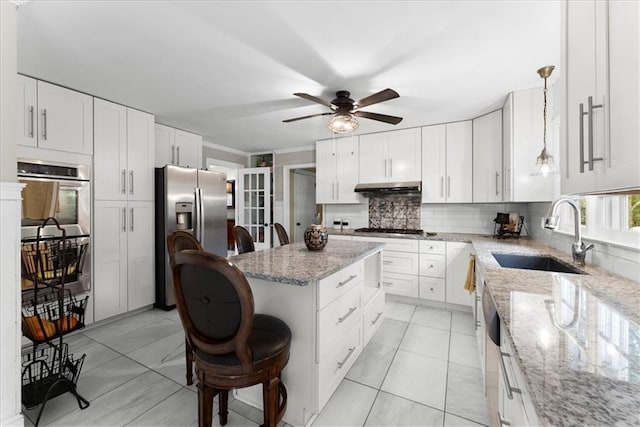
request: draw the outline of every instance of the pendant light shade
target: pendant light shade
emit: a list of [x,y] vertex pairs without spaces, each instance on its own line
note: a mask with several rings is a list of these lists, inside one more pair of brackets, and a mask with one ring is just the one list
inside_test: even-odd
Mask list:
[[550,175],[555,175],[559,173],[558,167],[552,155],[548,154],[546,145],[547,131],[547,79],[551,74],[555,67],[551,65],[538,69],[537,72],[544,81],[544,88],[543,95],[544,99],[543,110],[543,148],[536,160],[536,165],[534,171],[529,175],[534,176],[539,176],[546,177]]

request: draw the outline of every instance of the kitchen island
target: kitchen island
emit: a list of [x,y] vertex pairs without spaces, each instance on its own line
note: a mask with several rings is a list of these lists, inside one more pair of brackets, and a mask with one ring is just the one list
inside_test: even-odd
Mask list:
[[[378,243],[335,241],[330,239],[323,251],[310,251],[301,243],[287,245],[265,250],[241,254],[230,258],[243,272],[249,281],[254,296],[255,312],[273,315],[285,321],[293,332],[289,363],[281,375],[288,392],[288,405],[283,420],[292,425],[308,425],[313,421],[340,383],[384,318],[384,293],[381,289],[382,245]],[[237,390],[236,398],[262,409],[262,386],[255,386],[250,388]]]

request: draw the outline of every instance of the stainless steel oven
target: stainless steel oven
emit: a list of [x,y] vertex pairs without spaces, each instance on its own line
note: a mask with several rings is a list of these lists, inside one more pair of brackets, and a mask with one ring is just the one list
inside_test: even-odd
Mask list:
[[[23,245],[32,244],[37,236],[39,226],[43,224],[44,220],[51,217],[55,218],[65,231],[67,238],[72,240],[79,245],[87,246],[81,267],[81,274],[73,275],[73,282],[64,285],[75,292],[80,293],[90,290],[90,275],[91,199],[91,169],[89,165],[71,164],[58,163],[24,159],[19,159],[17,166],[18,181],[26,186],[22,190],[22,203],[21,234]],[[55,225],[47,225],[41,231],[41,236],[57,236],[61,234]],[[28,283],[23,281],[23,288],[28,287]]]

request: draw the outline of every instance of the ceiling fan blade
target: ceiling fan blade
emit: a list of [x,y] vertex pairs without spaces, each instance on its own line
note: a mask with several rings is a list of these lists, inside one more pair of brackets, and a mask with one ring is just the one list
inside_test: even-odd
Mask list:
[[337,107],[328,101],[322,99],[305,93],[294,93],[294,95],[305,99],[314,102],[328,107],[334,109],[338,108]]
[[396,125],[396,124],[400,123],[403,119],[402,117],[393,116],[375,113],[362,111],[355,111],[353,114],[358,117],[366,118],[379,121]]
[[388,88],[364,98],[356,102],[356,107],[359,108],[365,107],[374,104],[390,100],[399,97],[398,93],[392,89]]
[[335,114],[332,112],[324,112],[326,113],[321,113],[310,115],[300,117],[289,119],[283,120],[284,123],[288,123],[291,122],[305,119],[320,116],[331,115]]

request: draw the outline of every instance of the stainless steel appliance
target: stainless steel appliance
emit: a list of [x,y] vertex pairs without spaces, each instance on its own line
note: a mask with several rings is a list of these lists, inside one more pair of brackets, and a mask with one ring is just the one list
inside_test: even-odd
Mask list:
[[[76,274],[68,276],[64,286],[75,294],[89,292],[91,285],[90,246],[91,224],[91,183],[91,169],[89,165],[69,164],[35,160],[19,159],[17,166],[18,181],[26,186],[22,190],[22,203],[21,236],[23,245],[33,245],[38,235],[38,228],[47,218],[54,217],[66,234],[66,238],[83,251],[80,265],[78,265]],[[49,238],[58,237],[62,234],[54,224],[50,222],[40,230],[40,237]],[[27,289],[33,286],[23,278],[22,288]]]
[[172,280],[166,243],[167,235],[176,230],[190,231],[201,243],[205,251],[227,257],[227,240],[226,177],[224,173],[168,165],[162,168],[155,168],[155,192],[156,208],[155,212],[156,236],[155,248],[156,258],[156,301],[155,306],[167,310],[175,307],[175,299],[172,286]]

